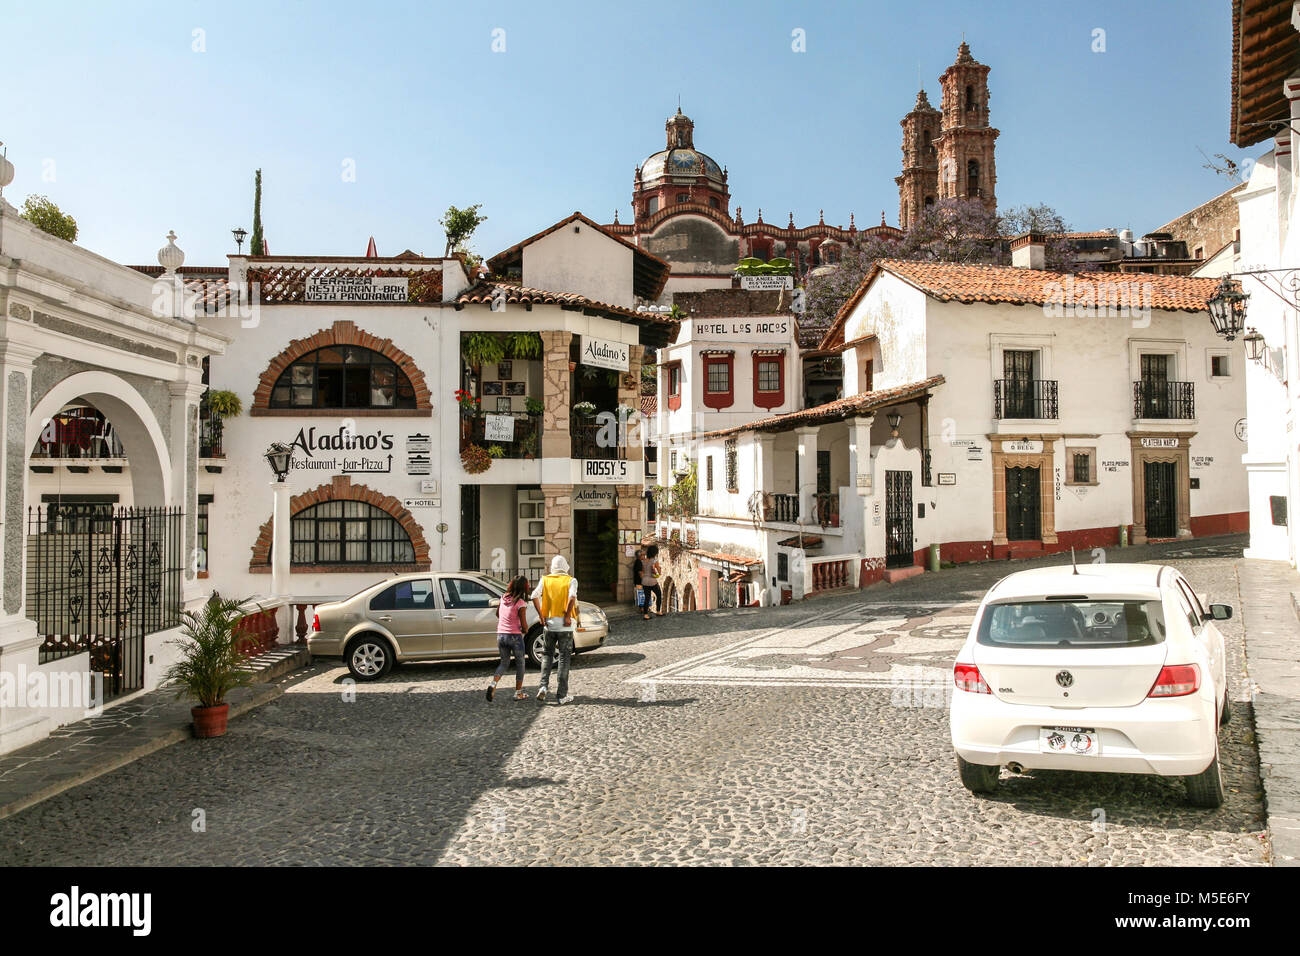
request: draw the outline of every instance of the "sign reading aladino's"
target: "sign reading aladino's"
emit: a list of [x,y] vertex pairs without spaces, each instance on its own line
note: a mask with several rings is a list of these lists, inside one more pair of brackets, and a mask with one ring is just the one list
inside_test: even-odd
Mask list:
[[314,302],[406,302],[409,298],[407,277],[336,276],[308,276],[305,280],[305,301]]
[[583,335],[581,339],[581,362],[586,365],[621,371],[629,371],[629,348],[627,344],[598,339]]

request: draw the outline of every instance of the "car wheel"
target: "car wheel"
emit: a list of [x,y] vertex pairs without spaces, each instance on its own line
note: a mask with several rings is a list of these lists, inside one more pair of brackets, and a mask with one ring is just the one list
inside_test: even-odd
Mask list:
[[1227,689],[1225,688],[1219,719],[1219,725],[1222,726],[1227,724],[1231,718],[1232,706]]
[[357,681],[373,681],[385,675],[394,664],[392,650],[383,638],[373,634],[364,634],[354,639],[348,646],[345,656],[347,667]]
[[1195,807],[1216,808],[1224,804],[1225,792],[1222,776],[1217,743],[1214,759],[1206,769],[1198,775],[1184,777],[1189,802]]
[[1000,766],[979,765],[968,762],[958,755],[957,762],[962,783],[970,791],[976,793],[990,793],[996,790],[1000,774]]
[[525,654],[534,667],[541,668],[543,663],[545,643],[545,629],[538,627],[527,635],[525,641]]

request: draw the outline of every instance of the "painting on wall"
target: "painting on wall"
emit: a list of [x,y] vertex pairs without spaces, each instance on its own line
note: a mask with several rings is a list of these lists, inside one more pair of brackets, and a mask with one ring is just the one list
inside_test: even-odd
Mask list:
[[512,378],[512,361],[502,361],[497,364],[498,379],[504,381]]
[[496,411],[499,413],[510,413],[512,410],[512,399],[507,397],[497,398],[497,404]]
[[503,395],[503,383],[499,381],[493,382],[490,381],[483,384],[483,396],[499,396]]
[[505,383],[505,394],[509,396],[526,396],[527,390],[526,382],[520,381],[511,381]]

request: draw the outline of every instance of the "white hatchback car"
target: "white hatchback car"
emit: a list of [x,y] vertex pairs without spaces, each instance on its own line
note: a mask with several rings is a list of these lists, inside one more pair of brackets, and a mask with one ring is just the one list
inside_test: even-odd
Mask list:
[[1229,719],[1224,643],[1215,621],[1232,617],[1232,607],[1216,603],[1207,609],[1185,579],[1173,567],[1141,564],[1094,564],[1026,570],[1003,578],[986,593],[955,664],[950,729],[962,783],[974,793],[993,792],[1002,767],[1153,774],[1184,777],[1191,804],[1217,808],[1224,800],[1224,787],[1219,762],[1218,727]]

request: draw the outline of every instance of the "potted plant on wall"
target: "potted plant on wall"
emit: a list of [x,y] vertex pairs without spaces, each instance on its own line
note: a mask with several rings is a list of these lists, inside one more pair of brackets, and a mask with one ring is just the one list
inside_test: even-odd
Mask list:
[[224,699],[231,690],[251,683],[252,675],[240,650],[239,624],[246,615],[247,600],[223,599],[215,592],[199,612],[182,611],[182,637],[170,642],[178,646],[181,656],[166,672],[164,680],[178,684],[177,698],[188,696],[197,703],[191,709],[194,737],[204,738],[224,735],[227,729],[229,706]]
[[511,358],[525,360],[536,360],[542,356],[543,345],[539,332],[514,331],[507,334],[505,339],[504,346],[505,353]]
[[242,401],[234,391],[209,389],[202,395],[200,433],[202,447],[200,457],[209,458],[217,458],[224,457],[222,439],[225,419],[239,416],[242,412]]

